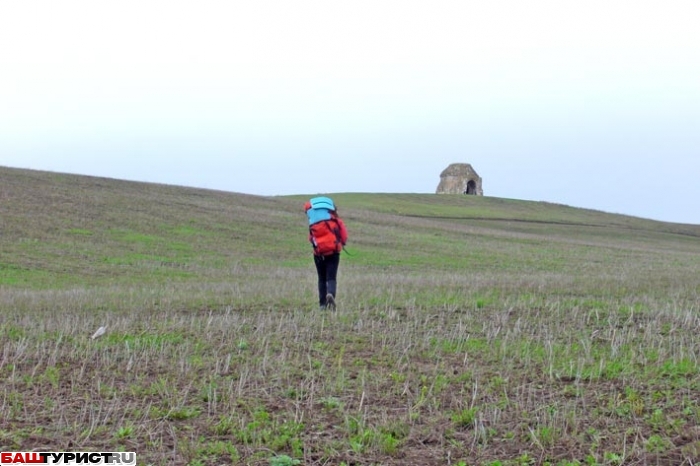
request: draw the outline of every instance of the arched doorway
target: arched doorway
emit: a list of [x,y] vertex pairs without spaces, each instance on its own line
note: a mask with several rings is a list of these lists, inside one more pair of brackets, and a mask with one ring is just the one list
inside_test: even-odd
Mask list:
[[466,190],[465,188],[464,194],[469,195],[476,195],[477,193],[477,185],[475,181],[473,180],[469,180],[466,185]]

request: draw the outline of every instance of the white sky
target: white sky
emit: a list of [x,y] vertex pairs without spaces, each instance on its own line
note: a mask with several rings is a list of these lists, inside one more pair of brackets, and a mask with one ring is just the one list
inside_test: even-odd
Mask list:
[[664,220],[700,224],[700,35],[700,3],[696,0],[409,1],[405,0],[297,1],[74,1],[1,0],[0,5],[0,165],[194,186],[263,195],[338,192],[435,192],[441,171],[451,162],[470,162],[483,178],[485,195],[554,202]]

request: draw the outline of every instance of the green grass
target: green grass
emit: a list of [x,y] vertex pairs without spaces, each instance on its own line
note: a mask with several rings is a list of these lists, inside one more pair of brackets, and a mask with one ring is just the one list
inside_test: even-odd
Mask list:
[[[341,258],[337,312],[316,310],[315,278],[302,205],[309,196],[265,197],[116,180],[0,168],[3,201],[0,207],[0,451],[57,450],[136,451],[142,464],[535,465],[692,464],[700,460],[700,345],[697,340],[700,284],[700,226],[665,223],[553,204],[483,197],[418,194],[333,194],[350,232],[349,253]],[[107,326],[107,334],[93,341],[90,337],[99,326]]]

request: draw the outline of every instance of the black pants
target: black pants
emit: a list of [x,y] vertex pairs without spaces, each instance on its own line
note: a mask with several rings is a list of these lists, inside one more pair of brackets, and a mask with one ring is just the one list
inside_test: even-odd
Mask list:
[[319,306],[326,306],[326,298],[327,294],[331,294],[335,299],[336,293],[337,277],[337,273],[339,265],[340,256],[339,252],[334,254],[323,256],[314,255],[314,262],[317,270],[318,280]]

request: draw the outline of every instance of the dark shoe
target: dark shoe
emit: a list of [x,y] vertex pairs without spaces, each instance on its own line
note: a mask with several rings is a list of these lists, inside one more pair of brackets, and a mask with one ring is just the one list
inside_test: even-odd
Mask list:
[[334,297],[332,294],[328,293],[326,296],[326,300],[327,306],[329,309],[335,309],[336,305]]

